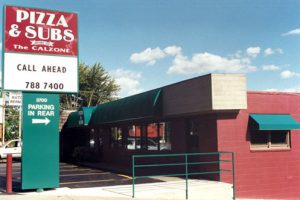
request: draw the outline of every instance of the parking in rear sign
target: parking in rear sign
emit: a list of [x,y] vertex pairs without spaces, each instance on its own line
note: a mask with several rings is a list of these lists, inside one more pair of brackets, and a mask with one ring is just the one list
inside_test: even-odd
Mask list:
[[31,189],[54,188],[59,187],[59,108],[59,94],[31,93],[23,93],[23,110],[22,115],[23,121],[23,132],[22,136],[23,141],[22,154],[22,181],[21,185],[22,189]]

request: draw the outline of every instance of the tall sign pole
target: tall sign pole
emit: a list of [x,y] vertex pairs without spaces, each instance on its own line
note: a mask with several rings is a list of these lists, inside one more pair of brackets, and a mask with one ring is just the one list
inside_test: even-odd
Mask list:
[[23,91],[22,120],[22,138],[23,142],[22,153],[22,178],[21,185],[22,189],[35,189],[40,190],[46,188],[54,188],[59,186],[59,97],[58,93],[78,93],[78,43],[77,14],[73,13],[33,8],[29,8],[16,6],[4,6],[4,17],[5,15],[4,26],[3,58],[2,83],[3,89],[7,91]]

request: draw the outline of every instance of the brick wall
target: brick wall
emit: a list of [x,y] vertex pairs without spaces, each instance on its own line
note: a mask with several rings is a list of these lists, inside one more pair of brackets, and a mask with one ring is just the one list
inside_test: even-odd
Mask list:
[[[218,143],[219,151],[235,151],[236,186],[237,196],[241,198],[262,198],[285,199],[300,199],[300,131],[295,130],[291,131],[291,150],[263,151],[250,151],[250,144],[248,126],[249,114],[254,113],[270,113],[275,114],[287,113],[292,115],[296,120],[300,122],[300,94],[277,93],[265,92],[248,92],[247,96],[248,104],[248,109],[240,111],[238,115],[224,114],[218,114],[217,124],[218,134]],[[221,179],[227,182],[231,182],[231,177],[227,174],[223,174]]]

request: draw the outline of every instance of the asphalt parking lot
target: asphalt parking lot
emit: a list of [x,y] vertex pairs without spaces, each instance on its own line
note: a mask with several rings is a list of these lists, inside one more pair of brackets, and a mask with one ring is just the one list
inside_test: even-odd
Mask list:
[[[60,163],[60,187],[77,188],[99,187],[106,186],[122,185],[127,184],[131,184],[131,177],[122,174],[112,173],[112,172],[89,168],[67,163]],[[21,178],[21,162],[13,162],[13,192],[20,192]],[[5,192],[6,184],[6,163],[2,162],[0,165],[0,192]]]

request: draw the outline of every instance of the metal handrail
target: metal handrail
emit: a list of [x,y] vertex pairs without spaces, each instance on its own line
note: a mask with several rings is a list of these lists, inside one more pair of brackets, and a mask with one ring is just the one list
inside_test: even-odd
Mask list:
[[[232,179],[233,199],[235,200],[236,197],[235,192],[235,186],[234,163],[234,152],[228,152],[224,151],[222,152],[218,152],[198,153],[187,153],[165,154],[157,154],[137,155],[133,155],[132,158],[132,198],[136,197],[135,196],[135,187],[136,183],[135,182],[137,178],[144,178],[159,177],[166,176],[164,177],[179,176],[184,176],[186,185],[185,191],[186,195],[186,199],[188,199],[188,179],[189,175],[193,175],[214,174],[219,174],[219,180],[221,180],[221,173],[232,172]],[[165,167],[167,166],[185,166],[184,173],[162,174],[142,175],[136,176],[136,168],[142,168],[161,167]],[[184,158],[184,162],[171,163],[153,164],[136,164],[137,158],[150,158],[153,157],[180,157]],[[215,171],[195,172],[189,172],[187,167],[194,165],[204,165],[207,164],[219,164],[219,170]],[[188,162],[189,156],[206,156],[208,155],[218,155],[218,161],[193,162]],[[221,169],[221,163],[231,163],[231,169]],[[231,155],[231,160],[220,160],[222,154],[227,154]]]

